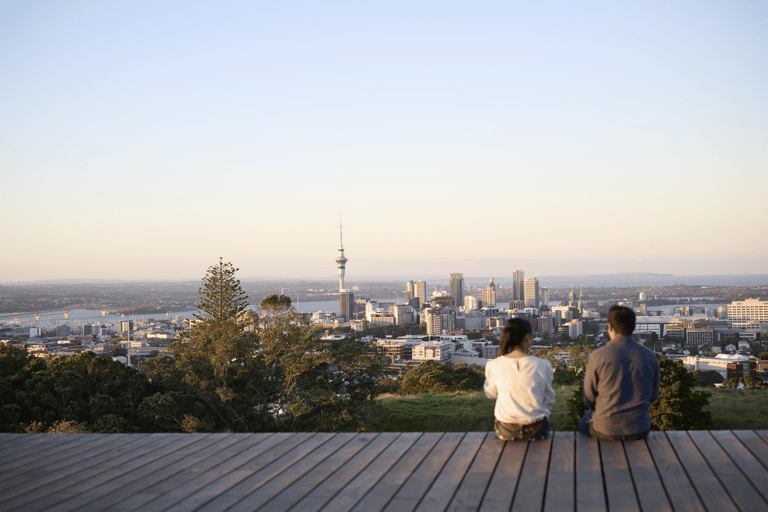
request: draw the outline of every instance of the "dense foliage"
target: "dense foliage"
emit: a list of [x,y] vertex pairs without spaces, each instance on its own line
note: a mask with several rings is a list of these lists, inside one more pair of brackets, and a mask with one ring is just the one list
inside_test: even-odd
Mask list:
[[6,432],[43,431],[132,432],[146,431],[148,426],[140,411],[142,401],[152,395],[153,385],[137,371],[106,357],[87,352],[72,356],[56,358],[49,362],[27,354],[26,350],[2,344],[0,348],[0,430]]
[[253,316],[247,308],[247,299],[234,275],[237,270],[228,262],[210,267],[200,289],[199,313],[190,330],[169,346],[169,356],[157,356],[144,362],[145,375],[107,357],[88,352],[73,356],[56,358],[49,362],[29,355],[22,349],[0,345],[0,430],[8,432],[219,432],[364,430],[384,411],[374,401],[381,379],[388,376],[384,358],[375,347],[352,337],[329,344],[320,343],[317,333],[295,312],[288,297],[274,295],[262,300],[258,328],[253,329]]
[[694,430],[707,428],[711,423],[711,413],[704,410],[709,401],[710,393],[696,390],[696,379],[693,374],[685,369],[681,363],[658,357],[661,374],[660,394],[658,400],[651,405],[650,413],[653,430]]
[[453,364],[449,363],[441,363],[434,361],[426,361],[410,369],[404,376],[401,381],[398,391],[401,395],[423,393],[442,393],[458,391],[468,391],[482,388],[484,381],[484,372],[482,368],[476,365],[468,365],[464,363]]

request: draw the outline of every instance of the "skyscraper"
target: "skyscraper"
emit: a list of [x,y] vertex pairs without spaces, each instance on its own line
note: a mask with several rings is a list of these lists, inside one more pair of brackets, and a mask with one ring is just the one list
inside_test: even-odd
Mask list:
[[490,282],[488,286],[482,290],[482,300],[483,306],[496,306],[496,286],[491,276]]
[[537,277],[527,277],[524,281],[524,291],[525,303],[526,307],[530,307],[539,308],[539,285]]
[[419,298],[419,308],[423,308],[426,301],[427,291],[427,285],[425,281],[419,281],[415,283],[415,296]]
[[344,250],[342,240],[342,234],[341,217],[340,220],[340,246],[338,251],[338,255],[336,261],[338,269],[339,279],[339,291],[342,292],[344,288],[345,265],[348,260],[344,255]]
[[516,270],[513,274],[513,301],[524,301],[525,294],[524,289],[524,285],[525,275],[524,271],[520,270]]
[[458,305],[462,305],[464,302],[464,284],[463,273],[451,273],[449,281],[449,292],[454,298],[454,304]]
[[407,305],[414,296],[414,281],[410,281],[406,283],[405,298],[405,302]]
[[352,291],[342,290],[339,295],[340,316],[344,317],[344,321],[347,322],[351,321],[354,317],[355,307],[354,293]]

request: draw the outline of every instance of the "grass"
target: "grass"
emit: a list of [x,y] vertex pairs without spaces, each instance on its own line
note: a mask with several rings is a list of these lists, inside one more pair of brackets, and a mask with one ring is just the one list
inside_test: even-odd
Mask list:
[[716,430],[763,429],[768,429],[768,390],[733,389],[723,388],[707,388],[704,390],[712,392],[709,405],[704,409],[711,412],[713,423],[711,429]]
[[[483,391],[476,392],[459,392],[436,394],[429,393],[405,396],[393,395],[381,395],[377,401],[390,411],[377,425],[376,430],[386,432],[428,432],[432,431],[443,432],[493,431],[493,413],[495,401],[485,397]],[[567,419],[567,411],[564,401],[571,396],[574,386],[556,386],[556,402],[550,418],[552,430],[564,430]]]
[[[487,399],[483,393],[479,391],[436,394],[423,394],[406,396],[392,395],[383,395],[379,397],[378,402],[389,410],[376,427],[377,431],[398,432],[426,432],[431,431],[446,432],[493,431],[493,418],[494,400]],[[768,391],[706,388],[712,395],[707,409],[712,413],[713,423],[710,428],[714,430],[747,429],[768,429]],[[565,402],[573,393],[575,386],[555,386],[556,402],[551,414],[550,419],[553,431],[566,431],[567,413]]]

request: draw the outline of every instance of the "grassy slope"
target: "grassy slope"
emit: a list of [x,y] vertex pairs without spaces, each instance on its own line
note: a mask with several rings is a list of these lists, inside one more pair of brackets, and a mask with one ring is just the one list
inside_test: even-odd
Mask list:
[[[413,431],[488,431],[493,429],[493,415],[494,401],[486,398],[482,392],[459,392],[440,394],[425,394],[401,397],[394,395],[380,397],[379,402],[389,409],[389,413],[379,424],[377,430],[402,432]],[[768,391],[756,391],[706,388],[713,393],[707,410],[711,411],[713,419],[712,430],[739,429],[768,429]],[[564,430],[567,419],[565,400],[571,396],[575,386],[555,386],[557,400],[550,418],[553,431]]]

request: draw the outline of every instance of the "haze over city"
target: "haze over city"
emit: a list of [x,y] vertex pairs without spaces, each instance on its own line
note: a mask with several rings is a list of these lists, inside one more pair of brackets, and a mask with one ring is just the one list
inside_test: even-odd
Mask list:
[[341,213],[349,282],[364,276],[443,275],[510,276],[516,268],[535,274],[649,272],[681,275],[764,274],[768,268],[768,218],[764,194],[768,187],[766,25],[768,6],[765,2],[649,2],[636,6],[606,2],[526,4],[503,2],[129,2],[6,1],[0,4],[0,165],[3,179],[2,224],[7,247],[0,254],[1,282],[59,279],[198,279],[221,257],[240,268],[240,277],[333,278]]

